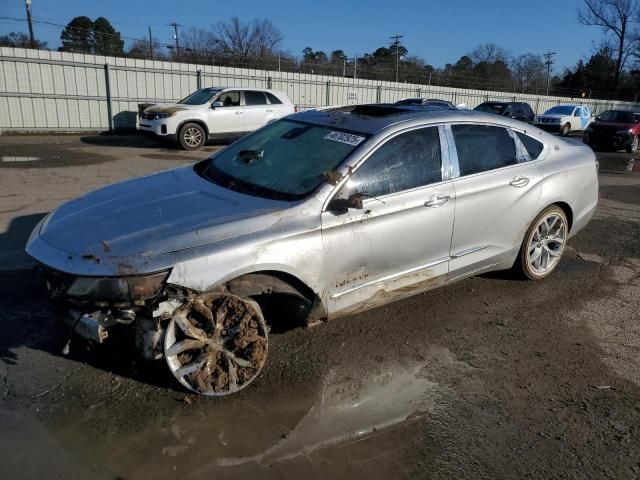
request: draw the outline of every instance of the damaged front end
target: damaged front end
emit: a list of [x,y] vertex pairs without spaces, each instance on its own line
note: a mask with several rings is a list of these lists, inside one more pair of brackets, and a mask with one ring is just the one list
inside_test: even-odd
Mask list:
[[80,336],[97,343],[102,343],[109,337],[109,329],[118,325],[132,325],[135,329],[136,346],[144,358],[150,360],[162,358],[164,333],[167,324],[176,308],[184,303],[187,293],[166,284],[170,269],[150,274],[113,277],[100,277],[76,276],[45,267],[44,271],[52,302],[52,308],[55,316],[73,328]]

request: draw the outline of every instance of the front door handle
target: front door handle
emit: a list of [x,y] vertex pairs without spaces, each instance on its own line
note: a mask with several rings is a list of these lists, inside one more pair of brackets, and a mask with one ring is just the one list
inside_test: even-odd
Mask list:
[[522,176],[517,176],[512,179],[511,180],[509,184],[514,187],[519,188],[525,187],[529,182],[530,181],[528,177]]
[[240,111],[235,111],[235,114],[238,115],[242,114],[244,112]]
[[266,112],[270,112],[269,113],[273,112],[273,109],[267,109]]
[[446,195],[436,194],[431,196],[429,200],[424,203],[425,207],[439,207],[444,205],[449,202],[449,201],[451,197]]

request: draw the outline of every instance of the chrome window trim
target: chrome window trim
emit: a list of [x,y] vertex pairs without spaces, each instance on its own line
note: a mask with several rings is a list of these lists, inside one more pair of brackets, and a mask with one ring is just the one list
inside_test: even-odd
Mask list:
[[[449,152],[448,156],[450,163],[450,179],[455,179],[460,177],[459,161],[457,152],[457,148],[451,127],[451,124],[447,124],[443,126],[444,128]],[[467,124],[473,124],[475,123],[469,122]]]

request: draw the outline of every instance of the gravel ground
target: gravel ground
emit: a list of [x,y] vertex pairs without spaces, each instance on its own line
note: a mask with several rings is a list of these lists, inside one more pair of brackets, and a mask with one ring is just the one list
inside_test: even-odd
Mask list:
[[264,375],[236,396],[213,399],[186,394],[167,372],[166,365],[137,362],[127,343],[117,338],[97,348],[73,339],[69,355],[62,352],[70,336],[51,323],[43,281],[21,249],[37,219],[65,200],[114,181],[191,162],[208,154],[167,149],[137,137],[77,136],[0,137],[0,158],[38,157],[31,161],[0,161],[0,326],[0,468],[4,478],[262,478],[406,478],[461,479],[640,478],[640,172],[628,168],[630,154],[602,154],[601,202],[593,222],[571,242],[559,269],[545,282],[530,283],[495,274],[474,278],[309,330],[298,329],[270,337],[270,353]]

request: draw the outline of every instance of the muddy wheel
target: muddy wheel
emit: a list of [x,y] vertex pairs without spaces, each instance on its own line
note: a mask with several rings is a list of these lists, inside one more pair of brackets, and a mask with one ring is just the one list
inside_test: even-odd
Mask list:
[[568,235],[568,222],[564,211],[556,205],[552,205],[541,212],[531,224],[523,241],[514,269],[522,276],[530,280],[540,280],[545,278],[555,270],[562,256]]
[[562,137],[566,137],[570,133],[571,129],[571,127],[569,123],[567,123],[562,126],[560,133]]
[[202,147],[205,143],[206,137],[204,129],[199,125],[195,123],[186,123],[180,130],[178,137],[179,142],[181,147],[186,150],[196,150]]
[[253,301],[228,294],[212,294],[199,295],[176,311],[166,331],[165,344],[165,357],[170,370],[178,381],[188,389],[201,394],[211,396],[220,396],[234,393],[244,388],[257,377],[265,364],[268,346],[267,329],[260,307]]

